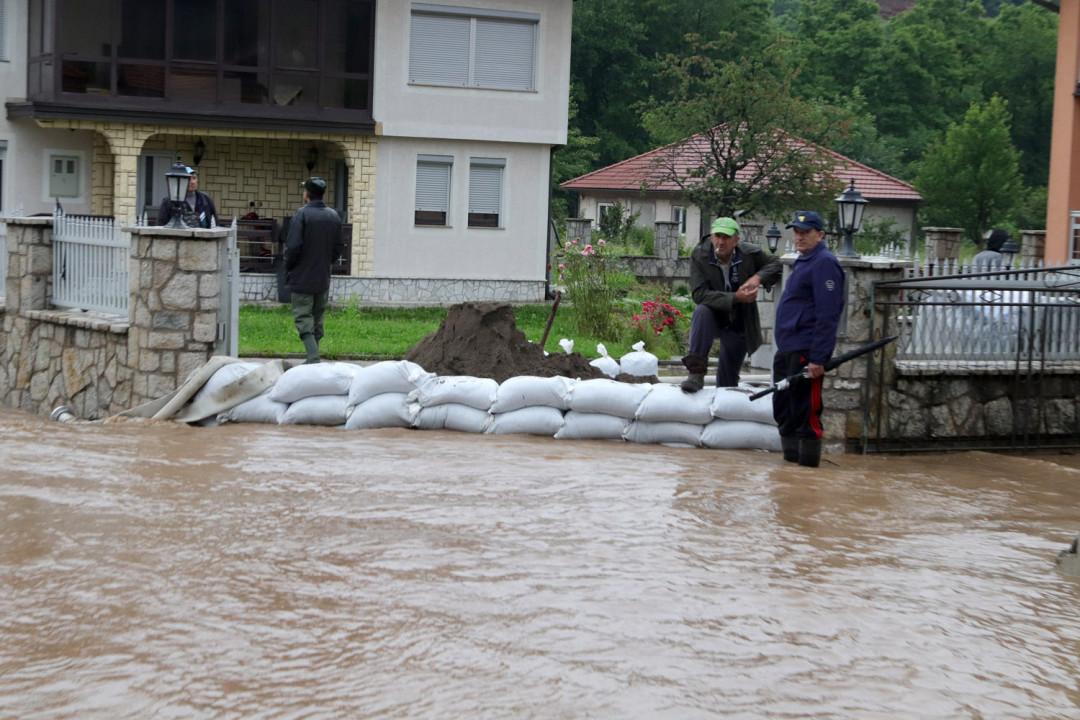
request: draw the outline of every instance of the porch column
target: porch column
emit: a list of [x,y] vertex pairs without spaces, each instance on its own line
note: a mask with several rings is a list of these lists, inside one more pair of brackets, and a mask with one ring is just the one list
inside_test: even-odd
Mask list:
[[136,204],[138,160],[147,139],[155,132],[146,127],[128,126],[110,126],[99,130],[106,138],[113,155],[113,182],[112,215],[119,222],[128,222],[136,220]]
[[376,168],[376,146],[374,137],[360,136],[350,136],[340,141],[349,175],[349,217],[347,221],[352,224],[352,255],[351,259],[353,276],[371,276],[374,272],[374,251],[375,229],[374,204]]

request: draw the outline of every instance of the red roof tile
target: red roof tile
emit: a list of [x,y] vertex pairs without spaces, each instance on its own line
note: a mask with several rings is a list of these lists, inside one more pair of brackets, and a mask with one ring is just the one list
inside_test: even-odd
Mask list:
[[[681,176],[685,176],[697,165],[704,149],[708,147],[708,137],[703,133],[676,144],[659,148],[564,182],[561,187],[568,190],[591,190],[640,191],[645,184],[650,191],[679,192],[678,185],[666,177],[665,166],[672,164],[671,153],[677,152],[674,162]],[[922,201],[922,197],[912,185],[826,148],[825,153],[833,158],[833,176],[847,184],[848,180],[854,179],[856,188],[868,200]],[[755,168],[749,167],[738,173],[739,180],[750,178]],[[792,138],[790,142],[807,147],[807,142]]]

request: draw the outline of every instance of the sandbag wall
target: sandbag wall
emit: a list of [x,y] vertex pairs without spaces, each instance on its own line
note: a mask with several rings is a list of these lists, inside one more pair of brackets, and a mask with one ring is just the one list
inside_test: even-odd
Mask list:
[[[395,427],[427,430],[442,429],[476,433],[541,435],[563,439],[602,439],[708,448],[780,450],[780,443],[768,400],[750,402],[748,392],[727,388],[707,388],[691,395],[670,384],[630,384],[607,379],[574,380],[563,377],[514,376],[500,384],[491,379],[460,376],[437,376],[408,361],[387,361],[365,367],[344,363],[302,365],[289,369],[265,392],[219,413],[212,421],[338,426],[353,430]],[[193,400],[206,393],[217,393],[258,365],[238,361],[219,370]]]

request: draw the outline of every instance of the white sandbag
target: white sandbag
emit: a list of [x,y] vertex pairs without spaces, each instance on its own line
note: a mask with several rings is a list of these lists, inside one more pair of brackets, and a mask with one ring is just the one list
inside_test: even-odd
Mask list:
[[462,432],[483,433],[491,418],[488,412],[464,405],[450,403],[424,408],[417,405],[410,406],[415,416],[411,427],[423,430],[444,429]]
[[290,404],[281,417],[280,424],[285,425],[301,424],[308,425],[339,426],[346,422],[347,406],[347,396],[343,394],[337,395],[326,395],[306,397]]
[[233,382],[241,378],[259,367],[261,363],[247,362],[232,362],[218,369],[193,396],[191,402],[193,404],[198,403]]
[[713,417],[726,420],[736,420],[769,424],[775,425],[772,410],[772,402],[769,396],[752,402],[749,397],[750,392],[732,388],[717,388],[710,409]]
[[348,363],[334,362],[319,363],[298,365],[286,371],[277,381],[271,391],[271,399],[278,402],[292,403],[305,398],[316,396],[347,395],[359,367]]
[[712,420],[711,406],[715,388],[709,387],[694,393],[684,393],[678,385],[662,383],[655,385],[639,406],[635,416],[636,420],[647,422],[677,422],[704,425]]
[[705,427],[701,435],[701,442],[703,446],[714,449],[761,449],[779,452],[781,448],[780,436],[776,426],[755,422],[722,420],[718,419],[711,422]]
[[364,401],[353,408],[346,422],[346,430],[397,427],[410,427],[415,417],[407,402],[407,394],[402,392],[392,392],[379,394]]
[[552,437],[561,429],[564,420],[562,411],[554,407],[542,406],[531,406],[505,413],[493,415],[490,423],[484,432],[497,435],[508,434],[523,434],[542,435]]
[[270,398],[270,389],[262,394],[233,407],[217,416],[218,422],[223,423],[231,422],[277,424],[281,422],[282,416],[290,405],[275,401]]
[[569,391],[574,382],[568,378],[560,376],[551,377],[517,376],[508,379],[499,385],[495,400],[491,408],[491,413],[507,413],[524,408],[542,406],[566,410]]
[[600,357],[589,362],[590,365],[598,369],[610,378],[614,378],[618,376],[621,371],[618,361],[610,357],[606,348],[602,343],[598,343],[597,347],[597,351]]
[[655,422],[635,421],[630,423],[623,435],[624,439],[630,442],[648,444],[652,443],[675,444],[696,447],[700,445],[700,437],[702,433],[702,425],[678,422]]
[[565,338],[562,338],[557,342],[566,354],[570,354],[573,352],[574,344],[574,340]]
[[619,363],[623,373],[641,377],[649,377],[658,375],[658,357],[644,350],[645,342],[639,341],[633,345],[633,351],[621,357]]
[[605,379],[593,379],[575,382],[568,396],[568,406],[570,410],[583,413],[599,413],[633,419],[641,403],[650,392],[653,386],[647,383],[638,384],[626,383]]
[[411,361],[385,361],[361,368],[348,392],[350,406],[356,406],[381,394],[396,393],[408,393],[415,389],[421,381],[435,376]]
[[578,412],[571,410],[565,414],[563,427],[553,436],[557,439],[609,439],[622,440],[623,435],[630,421],[625,418],[606,414]]
[[416,388],[409,393],[409,401],[419,403],[421,407],[428,408],[445,404],[454,404],[463,405],[487,412],[493,404],[499,384],[493,379],[467,376],[431,376],[422,378],[417,384]]

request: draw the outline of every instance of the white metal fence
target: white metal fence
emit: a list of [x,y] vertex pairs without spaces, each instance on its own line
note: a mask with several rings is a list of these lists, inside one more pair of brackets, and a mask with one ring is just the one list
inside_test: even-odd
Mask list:
[[52,304],[57,307],[91,310],[112,315],[127,316],[129,303],[129,271],[130,235],[121,231],[112,218],[71,217],[57,212],[54,217],[53,238],[54,258],[53,273]]

